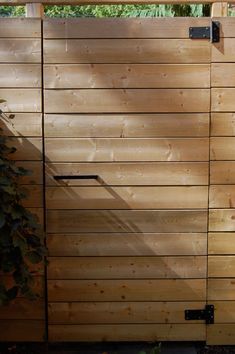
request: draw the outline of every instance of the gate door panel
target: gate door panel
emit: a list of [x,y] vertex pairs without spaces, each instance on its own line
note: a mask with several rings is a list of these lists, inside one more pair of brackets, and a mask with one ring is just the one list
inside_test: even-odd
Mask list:
[[210,57],[211,45],[208,39],[190,40],[188,33],[190,26],[210,26],[210,19],[76,19],[62,20],[48,19],[44,21],[44,105],[46,177],[47,237],[49,252],[48,283],[49,341],[99,341],[206,340],[206,326],[203,320],[185,320],[185,310],[206,308],[208,196],[210,85]]

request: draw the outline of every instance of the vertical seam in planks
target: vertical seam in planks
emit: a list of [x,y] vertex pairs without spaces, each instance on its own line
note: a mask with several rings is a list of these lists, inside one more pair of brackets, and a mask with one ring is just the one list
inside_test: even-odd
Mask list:
[[[47,248],[47,243],[46,222],[46,200],[45,179],[46,181],[45,175],[46,171],[45,170],[45,139],[44,118],[44,37],[43,33],[44,29],[44,19],[41,19],[41,84],[42,88],[41,93],[42,115],[42,145],[43,175],[43,216],[44,224],[43,222],[44,234],[44,243]],[[47,266],[45,263],[44,270],[44,285],[45,307],[45,340],[47,344],[48,342],[48,298],[47,277]]]
[[[209,75],[210,79],[210,93],[209,97],[210,103],[209,122],[209,127],[208,138],[209,142],[208,147],[209,150],[208,155],[208,204],[207,211],[208,215],[207,220],[207,256],[206,254],[207,259],[206,278],[206,302],[208,305],[208,299],[209,275],[209,269],[208,271],[209,263],[209,258],[208,254],[209,250],[209,228],[210,208],[210,179],[211,181],[210,174],[211,165],[210,161],[211,157],[210,155],[211,133],[211,117],[212,101],[211,97],[212,93],[211,91],[212,83],[211,71],[212,53],[212,46],[213,44],[211,42],[210,47],[210,71]],[[208,324],[206,324],[206,342],[207,340]],[[212,23],[212,18],[211,17],[211,21]],[[210,26],[212,26],[211,22]]]

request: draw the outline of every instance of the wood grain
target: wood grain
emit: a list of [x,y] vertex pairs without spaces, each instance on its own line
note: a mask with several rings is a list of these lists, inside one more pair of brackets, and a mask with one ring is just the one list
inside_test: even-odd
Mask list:
[[[207,138],[189,139],[127,139],[123,138],[117,139],[99,139],[55,138],[51,139],[47,138],[45,141],[45,145],[46,161],[61,162],[108,162],[151,161],[208,161],[209,155],[209,142]],[[227,153],[231,155],[231,151]]]
[[49,18],[44,18],[44,38],[48,39],[55,38],[82,38],[80,39],[88,38],[92,39],[97,38],[179,38],[188,38],[188,27],[193,26],[205,26],[209,25],[209,18],[164,18],[102,18],[71,18],[67,19]]
[[[212,62],[219,62],[223,63],[230,62],[234,62],[235,56],[235,38],[224,38],[223,40],[218,43],[215,43],[211,48],[211,56]],[[228,21],[227,30],[225,31],[230,31],[230,32],[226,34],[224,35],[230,37],[234,37],[233,32],[231,32],[231,28],[228,30],[229,23]],[[230,19],[230,25],[233,20],[234,19]]]
[[[145,257],[140,257],[69,257],[49,257],[48,274],[48,279],[72,279],[141,279],[194,278],[206,278],[207,262],[207,258],[204,256],[189,256],[183,257],[179,256],[175,257]],[[228,270],[228,274],[231,275]]]
[[[180,112],[209,112],[210,96],[210,89],[114,89],[91,89],[93,90],[85,89],[78,90],[44,90],[45,108],[45,112],[50,113],[133,113]],[[231,91],[228,100],[231,103],[232,92]],[[194,100],[196,94],[198,100]],[[234,106],[232,102],[230,107]]]
[[[207,255],[207,233],[173,233],[169,234],[165,233],[153,233],[149,234],[135,233],[117,233],[89,234],[47,234],[47,245],[49,252],[49,256],[120,256],[143,256],[178,255]],[[216,246],[214,239],[210,238],[210,249],[212,253]]]
[[209,213],[209,231],[235,231],[235,210],[231,209],[219,209],[215,210],[211,209]]
[[39,89],[0,89],[0,97],[5,97],[3,98],[7,101],[6,102],[1,104],[1,109],[5,112],[25,112],[23,113],[30,112],[41,112],[42,109],[41,104],[41,90]]
[[235,136],[235,114],[233,113],[212,113],[211,116],[211,136]]
[[30,18],[32,19],[26,18],[6,18],[2,17],[1,19],[0,26],[0,38],[21,38],[19,37],[28,38],[41,38],[41,21],[38,19]]
[[39,207],[43,207],[43,189],[42,185],[28,185],[22,187],[25,191],[27,195],[27,198],[22,200],[23,205],[26,207],[34,207],[38,208]]
[[212,255],[208,257],[208,276],[212,278],[235,277],[235,256],[228,255],[224,256],[216,256]]
[[212,279],[208,279],[208,300],[214,301],[217,300],[234,300],[235,282],[234,278],[221,279],[217,279],[216,278]]
[[28,87],[36,88],[41,87],[41,64],[0,64],[0,83],[1,87],[12,88],[30,88]]
[[42,139],[40,138],[20,138],[11,137],[8,141],[8,146],[10,147],[14,147],[18,150],[10,157],[14,160],[21,160],[25,161],[32,160],[38,161],[42,160]]
[[[51,233],[78,232],[148,232],[173,232],[207,232],[207,211],[203,210],[193,211],[189,210],[177,211],[157,211],[141,210],[137,211],[133,210],[113,210],[95,211],[89,210],[85,211],[81,210],[47,210],[47,231]],[[211,222],[213,222],[214,215],[212,213],[211,218]],[[221,222],[220,219],[217,223]]]
[[[173,65],[169,64],[165,65],[157,64],[99,64],[61,64],[57,65],[44,65],[44,83],[46,89],[63,89],[90,88],[94,89],[99,88],[183,88],[210,88],[210,65],[196,65],[198,64],[190,65],[185,64],[177,65]],[[0,75],[1,78],[1,70]]]
[[43,166],[42,162],[38,161],[18,161],[20,162],[16,162],[16,164],[18,167],[22,167],[28,170],[29,171],[31,171],[31,174],[27,176],[22,176],[19,181],[20,184],[25,184],[23,185],[31,184],[42,185],[43,183]]
[[210,176],[210,183],[213,184],[235,184],[235,162],[233,161],[211,161],[210,164],[211,173]]
[[41,137],[42,133],[42,114],[40,113],[16,113],[14,119],[9,120],[5,120],[1,119],[0,122],[0,128],[3,129],[3,133],[7,136],[36,137]]
[[235,158],[235,137],[214,137],[210,139],[211,160],[234,160]]
[[235,254],[235,234],[231,232],[217,232],[215,233],[209,233],[208,236],[208,253],[213,255],[214,254]]
[[44,320],[45,314],[44,304],[44,300],[41,298],[34,301],[30,301],[29,299],[22,298],[18,298],[14,300],[13,300],[10,305],[4,306],[1,307],[0,316],[0,321],[3,320]]
[[[208,162],[192,162],[164,162],[142,163],[101,163],[97,164],[91,163],[48,163],[46,165],[46,181],[47,185],[69,186],[82,185],[101,185],[105,184],[110,185],[179,185],[208,185]],[[52,176],[59,175],[80,175],[95,174],[99,176],[98,180],[70,180],[56,181]],[[235,179],[235,170],[234,172],[234,181]]]
[[133,64],[138,63],[155,63],[159,64],[164,63],[193,63],[197,64],[206,63],[210,63],[210,43],[206,41],[192,41],[189,39],[105,39],[52,39],[44,41],[44,56],[45,64],[56,63],[54,64],[73,63],[77,64],[80,63],[129,63]]
[[24,39],[26,38],[12,39],[5,38],[0,40],[0,63],[41,63],[41,39]]
[[235,206],[235,185],[217,185],[215,186],[211,185],[209,189],[209,207],[212,208],[234,208]]
[[133,280],[48,280],[48,290],[49,302],[53,302],[94,301],[183,301],[205,301],[206,297],[206,279],[174,279],[146,280]]
[[181,340],[205,340],[205,325],[201,324],[163,324],[153,324],[155,325],[147,324],[138,324],[112,325],[49,325],[49,337],[51,341],[82,341],[88,342],[99,341],[154,341],[152,342],[166,340],[170,341]]
[[[188,302],[184,303],[176,302],[118,302],[112,303],[112,308],[110,308],[110,303],[106,302],[74,302],[70,303],[49,303],[49,324],[100,324],[113,323],[111,324],[120,323],[163,323],[187,323],[184,318],[184,312],[185,308],[190,309],[200,309],[205,306],[205,302]],[[201,321],[193,321],[190,323],[204,323]],[[234,312],[234,301],[231,307]],[[218,310],[222,307],[221,305]]]
[[214,302],[215,310],[215,323],[234,323],[235,321],[235,302],[233,301],[216,301]]
[[43,342],[45,333],[45,324],[43,320],[25,320],[19,319],[21,320],[1,320],[0,323],[1,330],[0,333],[0,340],[3,342]]
[[205,137],[209,136],[209,115],[201,113],[189,114],[185,113],[181,114],[136,114],[122,115],[118,114],[114,115],[110,114],[81,114],[77,115],[71,114],[67,115],[59,114],[46,114],[44,118],[45,120],[45,137],[90,137],[88,138],[97,137],[133,138],[136,137],[148,138],[165,137]]
[[211,83],[212,87],[234,87],[235,85],[235,81],[234,77],[235,73],[235,64],[233,63],[212,63],[211,66]]
[[212,88],[211,91],[211,97],[212,101],[211,106],[212,111],[217,112],[233,112],[235,109],[234,97],[235,93],[235,88]]
[[207,344],[210,345],[210,344],[215,345],[234,345],[235,343],[235,328],[234,324],[216,324],[212,326],[209,326],[207,333]]
[[[46,204],[48,209],[194,209],[207,208],[208,204],[208,189],[206,186],[200,187],[191,186],[183,187],[151,187],[147,186],[143,187],[111,187],[107,186],[93,187],[66,187],[47,187],[46,192]],[[216,205],[225,204],[225,208],[230,202],[230,207],[233,207],[235,202],[235,187],[225,190],[220,190],[220,195],[213,195],[217,192],[211,189],[211,207],[216,207]],[[231,196],[227,194],[230,190]]]

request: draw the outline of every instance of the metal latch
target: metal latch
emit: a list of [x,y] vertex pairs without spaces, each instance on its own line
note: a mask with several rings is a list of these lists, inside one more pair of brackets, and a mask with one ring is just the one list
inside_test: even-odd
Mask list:
[[189,38],[192,39],[210,39],[211,43],[215,43],[220,41],[220,22],[216,21],[212,21],[211,26],[201,27],[190,27],[189,30]]
[[206,322],[206,324],[214,324],[214,305],[206,305],[204,310],[185,310],[185,320],[205,320]]

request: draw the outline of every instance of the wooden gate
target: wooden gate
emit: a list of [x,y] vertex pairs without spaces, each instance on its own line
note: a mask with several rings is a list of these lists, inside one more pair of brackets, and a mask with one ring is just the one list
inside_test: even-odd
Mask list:
[[210,19],[94,19],[44,20],[44,88],[46,176],[47,237],[50,255],[48,273],[49,317],[49,341],[150,340],[206,340],[206,327],[204,321],[185,321],[184,316],[185,309],[204,309],[206,302],[209,146],[210,76],[211,45],[208,40],[190,40],[188,36],[189,26],[210,26]]
[[[68,341],[205,340],[210,344],[235,344],[235,186],[235,18],[219,18],[221,41],[212,44],[206,39],[189,39],[189,27],[211,26],[211,18],[160,18],[155,19],[44,19],[0,19],[0,98],[8,99],[1,109],[16,114],[13,127],[1,121],[1,126],[19,151],[14,156],[18,163],[33,170],[33,176],[20,181],[29,188],[31,196],[24,204],[43,219],[43,211],[45,207],[49,264],[47,278],[48,311],[44,312],[43,268],[39,267],[35,277],[35,287],[41,298],[32,303],[19,297],[8,307],[0,310],[0,341],[43,341],[48,328],[49,341]],[[185,320],[185,310],[195,309],[203,310],[206,304],[215,306],[214,324],[207,325],[201,320]],[[43,180],[43,159],[46,173]]]

